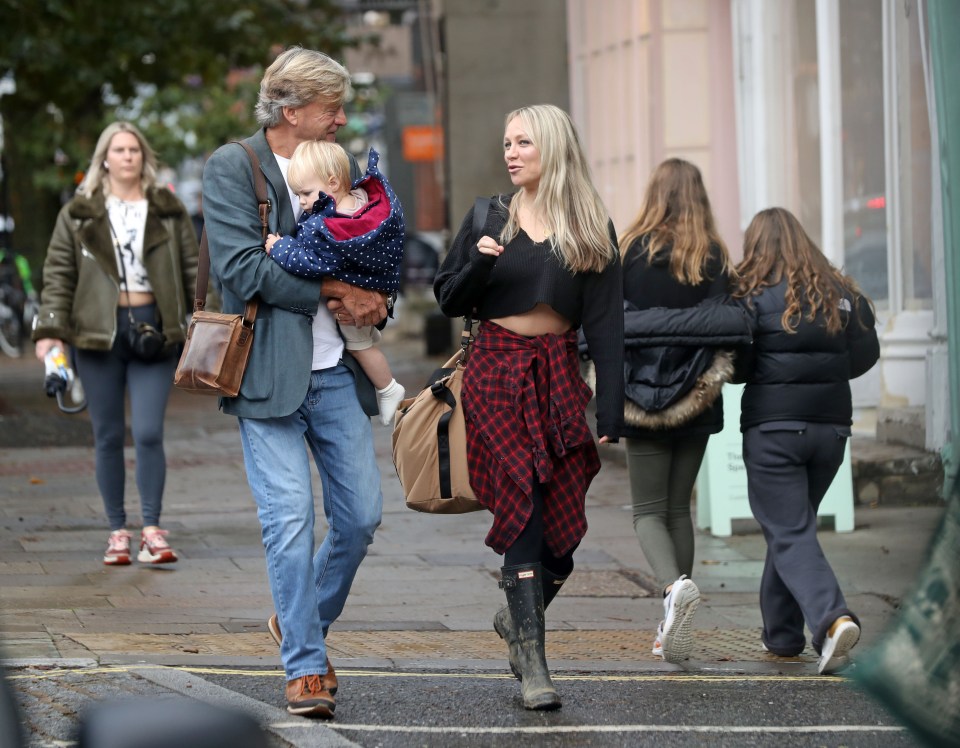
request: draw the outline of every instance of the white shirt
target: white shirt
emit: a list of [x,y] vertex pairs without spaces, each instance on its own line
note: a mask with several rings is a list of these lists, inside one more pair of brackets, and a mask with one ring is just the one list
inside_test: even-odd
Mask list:
[[[337,365],[343,354],[344,342],[340,335],[335,322],[333,316],[326,306],[326,298],[321,296],[318,308],[313,318],[312,328],[313,342],[312,370],[326,369]],[[274,154],[286,184],[293,211],[293,215],[299,219],[301,211],[298,197],[290,188],[287,182],[287,175],[290,159]]]
[[[152,287],[149,281],[143,259],[145,225],[148,207],[147,200],[124,201],[112,195],[106,197],[106,206],[108,217],[112,231],[111,238],[114,244],[122,290],[130,292],[141,292],[152,293]],[[124,286],[124,275],[127,281]]]

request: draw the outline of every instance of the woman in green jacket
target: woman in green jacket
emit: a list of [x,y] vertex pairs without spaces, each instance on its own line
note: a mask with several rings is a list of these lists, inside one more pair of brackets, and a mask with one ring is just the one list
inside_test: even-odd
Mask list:
[[188,212],[171,191],[157,184],[157,159],[138,128],[126,122],[114,122],[100,134],[89,168],[74,198],[61,208],[44,263],[40,311],[32,329],[38,358],[42,360],[54,346],[74,346],[77,369],[85,391],[94,432],[96,475],[111,531],[103,563],[122,566],[131,563],[131,534],[126,528],[124,501],[125,391],[129,389],[132,433],[136,452],[136,481],[141,496],[142,528],[138,560],[147,564],[171,563],[178,559],[159,525],[166,466],[163,445],[163,422],[180,344],[184,341],[187,321],[195,291],[198,252],[197,239]]

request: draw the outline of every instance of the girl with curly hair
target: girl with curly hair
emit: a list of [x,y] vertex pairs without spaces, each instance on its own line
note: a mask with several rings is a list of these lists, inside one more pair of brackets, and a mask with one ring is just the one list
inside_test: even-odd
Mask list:
[[848,607],[835,575],[817,539],[817,510],[842,462],[852,423],[852,404],[849,380],[866,373],[880,357],[872,304],[853,281],[830,263],[789,211],[773,207],[756,214],[745,234],[744,253],[732,294],[751,312],[754,328],[753,354],[741,374],[746,384],[741,405],[741,427],[750,506],[768,544],[760,591],[763,647],[776,656],[796,656],[805,648],[804,622],[811,631],[820,674],[837,672],[849,664],[849,652],[860,638],[860,621]]

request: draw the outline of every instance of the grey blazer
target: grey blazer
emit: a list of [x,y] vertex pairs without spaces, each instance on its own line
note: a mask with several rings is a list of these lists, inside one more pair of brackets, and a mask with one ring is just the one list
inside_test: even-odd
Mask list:
[[[263,248],[257,202],[254,193],[251,163],[243,148],[233,143],[220,147],[206,162],[203,173],[203,205],[212,274],[221,289],[224,313],[242,313],[246,299],[260,298],[250,359],[238,397],[220,399],[222,411],[236,416],[256,418],[282,417],[292,413],[303,403],[309,384],[313,352],[312,321],[320,300],[321,283],[289,274],[267,256]],[[260,130],[246,141],[258,156],[266,181],[270,204],[269,229],[271,233],[295,234],[296,222],[283,176],[267,142],[264,131]],[[360,401],[368,415],[377,414],[375,392],[352,356],[344,355],[344,361],[358,377]],[[360,169],[351,157],[351,178],[360,178]]]

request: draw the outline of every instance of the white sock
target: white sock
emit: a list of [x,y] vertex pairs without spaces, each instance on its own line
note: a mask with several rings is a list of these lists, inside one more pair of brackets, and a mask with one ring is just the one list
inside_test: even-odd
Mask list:
[[393,379],[385,388],[376,390],[381,423],[385,426],[389,426],[393,421],[398,406],[405,396],[405,388]]

